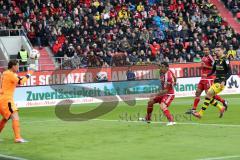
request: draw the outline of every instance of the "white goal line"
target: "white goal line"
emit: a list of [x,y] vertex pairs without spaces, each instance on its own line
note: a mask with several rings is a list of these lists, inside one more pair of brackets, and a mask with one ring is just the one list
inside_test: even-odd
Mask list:
[[[226,127],[240,127],[240,125],[230,124],[219,124],[209,123],[205,123],[189,122],[176,122],[176,124],[183,125],[193,125],[208,126]],[[112,122],[118,122],[133,123],[145,123],[142,121],[132,121],[128,120],[130,121],[124,120],[112,120],[108,119],[110,120],[104,119],[91,119],[94,121]],[[165,124],[169,122],[153,121],[150,123],[157,124]]]

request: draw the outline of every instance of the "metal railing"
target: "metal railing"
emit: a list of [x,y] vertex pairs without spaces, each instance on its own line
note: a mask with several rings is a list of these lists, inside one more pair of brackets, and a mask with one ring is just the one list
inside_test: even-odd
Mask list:
[[[48,69],[49,70],[60,69],[64,69],[64,65],[67,60],[63,57],[52,57],[54,62],[53,63],[53,64],[46,63],[43,61],[48,60],[50,59],[46,58],[41,58],[41,60],[34,60],[30,58],[28,58],[27,65],[19,65],[19,68],[24,67],[29,67],[30,64],[35,63],[35,64],[37,67],[39,71],[46,70],[46,69],[42,69],[47,67],[45,66],[54,66],[51,68],[55,68],[53,69]],[[0,71],[7,69],[8,65],[8,61],[4,60],[0,60]],[[8,59],[11,60],[18,60],[20,63],[20,59]],[[71,60],[71,58],[67,59],[70,60]]]
[[[30,53],[33,48],[33,47],[29,39],[28,39],[26,30],[22,27],[21,29],[1,29],[0,32],[0,38],[1,36],[3,37],[18,36],[22,37],[21,38],[21,41],[26,43],[23,43],[27,46],[25,46],[26,48],[24,49],[27,49],[29,53]],[[24,37],[26,38],[23,38]]]
[[33,47],[30,41],[27,36],[27,30],[26,32],[25,28],[22,27],[21,29],[1,29],[0,32],[0,36],[24,36],[29,44],[32,49]]
[[[39,60],[34,60],[29,58],[26,65],[22,65],[20,64],[19,66],[20,70],[25,67],[28,68],[30,64],[33,64],[33,62],[36,66],[37,70],[43,70],[41,69],[45,66],[54,66],[55,69],[57,65],[56,64],[42,63],[40,65]],[[1,71],[7,69],[8,65],[8,61],[4,60],[0,60],[0,69]],[[62,62],[62,57],[57,57],[56,60],[60,60],[58,61]],[[44,62],[45,58],[41,58],[41,61]],[[18,59],[13,59],[15,60],[18,60],[19,62],[22,60]],[[10,59],[10,60],[14,60],[12,59]]]
[[0,36],[24,36],[24,29],[1,29],[0,32]]
[[[1,29],[0,32],[0,36],[10,37],[11,36],[21,36],[22,43],[23,42],[25,42],[25,48],[29,48],[27,50],[30,55],[33,48],[33,47],[29,39],[28,39],[26,30],[23,28],[19,29]],[[58,57],[54,58],[54,64],[50,64],[44,63],[44,58],[41,58],[41,62],[40,64],[38,60],[34,62],[36,65],[38,69],[38,70],[42,70],[43,66],[53,66],[55,66],[50,68],[56,68],[54,67],[58,66],[56,62],[57,62],[61,63],[59,65],[60,67],[63,62],[63,57]],[[0,60],[0,70],[2,70],[6,69],[8,65],[8,61],[12,59],[9,59],[9,55],[7,50],[4,46],[3,43],[0,43],[0,47],[3,46],[1,47],[5,49],[3,49],[6,54],[8,59],[6,60]],[[33,63],[33,60],[29,58],[28,61],[27,65],[19,65],[19,68],[29,67],[29,64]],[[20,59],[16,59],[19,61],[20,63]],[[48,67],[44,67],[46,68]]]

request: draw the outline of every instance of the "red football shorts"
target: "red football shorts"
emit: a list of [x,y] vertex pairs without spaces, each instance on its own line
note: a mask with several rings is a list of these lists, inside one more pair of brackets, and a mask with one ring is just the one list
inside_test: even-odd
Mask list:
[[175,97],[175,95],[173,94],[164,94],[166,95],[158,96],[153,99],[155,103],[159,103],[159,104],[163,102],[164,103],[167,105],[168,108]]
[[213,83],[213,79],[201,79],[198,85],[198,89],[207,91],[211,86]]

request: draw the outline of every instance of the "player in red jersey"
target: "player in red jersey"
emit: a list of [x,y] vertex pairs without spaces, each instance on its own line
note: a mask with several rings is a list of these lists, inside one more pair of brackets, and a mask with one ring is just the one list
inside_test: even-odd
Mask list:
[[153,105],[156,103],[160,103],[160,107],[164,114],[167,118],[169,122],[167,125],[172,125],[176,124],[174,121],[173,117],[168,109],[175,96],[174,91],[174,87],[173,87],[176,83],[176,78],[174,74],[170,69],[169,71],[169,66],[167,62],[163,62],[160,66],[160,77],[162,89],[157,95],[149,100],[147,108],[147,114],[145,118],[140,118],[140,120],[143,120],[149,122],[151,121],[151,117],[153,109]]
[[[200,100],[200,97],[203,91],[205,90],[206,94],[212,83],[213,85],[214,76],[207,76],[210,72],[211,74],[213,63],[214,65],[214,60],[212,56],[210,55],[210,51],[208,47],[204,47],[203,51],[204,53],[204,57],[202,59],[201,72],[202,70],[201,76],[202,74],[201,79],[198,85],[198,87],[195,94],[196,95],[194,101],[194,103],[191,110],[187,111],[186,114],[191,114],[195,112],[197,108],[198,104]],[[226,101],[218,95],[217,95],[213,98],[221,102],[226,109],[227,109],[227,101]]]

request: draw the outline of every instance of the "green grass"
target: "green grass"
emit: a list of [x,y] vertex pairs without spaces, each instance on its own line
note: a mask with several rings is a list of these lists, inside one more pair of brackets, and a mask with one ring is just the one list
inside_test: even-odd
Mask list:
[[[230,102],[230,107],[222,119],[218,119],[218,110],[213,107],[209,107],[202,119],[198,120],[193,117],[186,116],[184,113],[190,106],[193,102],[193,98],[176,98],[169,110],[176,116],[177,120],[180,124],[173,126],[166,126],[162,123],[154,123],[148,124],[137,122],[126,122],[131,120],[136,121],[138,115],[143,116],[146,111],[146,101],[138,101],[136,106],[128,106],[124,103],[122,103],[110,113],[98,118],[104,120],[117,120],[115,121],[107,121],[93,120],[81,122],[77,121],[73,122],[59,120],[55,115],[54,107],[24,108],[20,109],[22,136],[31,142],[23,144],[13,144],[13,135],[10,122],[0,135],[0,139],[4,140],[0,144],[0,154],[25,158],[31,160],[156,160],[194,160],[204,158],[240,155],[240,151],[239,147],[240,141],[240,120],[239,115],[240,111],[239,100],[239,95],[230,96],[225,96]],[[96,107],[96,104],[88,104],[86,105],[80,105],[72,107],[71,111],[76,114],[82,112],[84,112]],[[160,115],[159,105],[155,105],[154,114]],[[200,125],[197,123],[204,124],[220,124],[218,125]],[[160,121],[167,121],[164,117]],[[188,123],[196,123],[194,126]],[[240,157],[231,159],[240,159]]]

